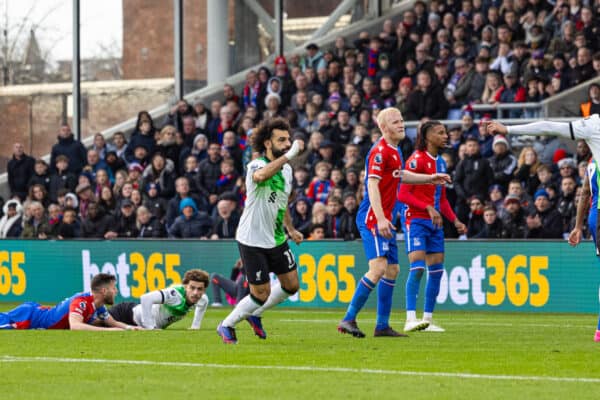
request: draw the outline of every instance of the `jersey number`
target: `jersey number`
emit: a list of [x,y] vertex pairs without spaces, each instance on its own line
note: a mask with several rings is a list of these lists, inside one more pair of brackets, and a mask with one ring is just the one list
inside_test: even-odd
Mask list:
[[276,197],[277,197],[276,192],[273,191],[269,196],[268,201],[270,203],[275,203]]

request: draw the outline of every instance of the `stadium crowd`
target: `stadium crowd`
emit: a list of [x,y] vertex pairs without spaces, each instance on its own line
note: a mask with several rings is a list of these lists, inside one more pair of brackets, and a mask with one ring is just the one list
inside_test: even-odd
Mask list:
[[[156,121],[145,111],[139,112],[135,128],[128,140],[123,133],[116,133],[109,144],[97,133],[89,150],[76,140],[68,125],[62,124],[48,163],[25,154],[23,145],[17,142],[7,168],[12,197],[1,207],[0,238],[195,238],[210,239],[233,238],[244,204],[244,167],[255,155],[247,143],[253,128],[263,120],[284,115],[292,126],[293,138],[306,141],[306,150],[293,161],[296,198],[290,209],[295,227],[311,239],[334,238],[353,240],[359,237],[354,219],[364,191],[364,158],[372,144],[381,136],[374,119],[382,108],[397,107],[406,120],[454,119],[458,125],[448,127],[448,148],[443,154],[454,181],[446,190],[459,218],[468,224],[467,238],[561,238],[573,228],[577,200],[591,154],[584,141],[578,142],[576,153],[571,155],[557,138],[545,138],[516,150],[505,137],[490,135],[474,123],[474,118],[493,119],[494,113],[475,114],[469,104],[536,102],[600,75],[600,1],[485,0],[419,2],[403,14],[400,22],[385,21],[378,36],[364,32],[351,44],[340,36],[332,49],[324,50],[310,43],[305,54],[276,58],[273,68],[263,67],[249,72],[241,92],[225,83],[222,98],[205,105],[201,99],[192,104],[180,99],[163,121]],[[600,84],[591,84],[580,109],[583,116],[600,112]],[[400,146],[405,160],[413,150],[414,132],[410,131]],[[529,110],[510,110],[510,117],[538,117]],[[458,237],[451,224],[446,224],[446,237]]]

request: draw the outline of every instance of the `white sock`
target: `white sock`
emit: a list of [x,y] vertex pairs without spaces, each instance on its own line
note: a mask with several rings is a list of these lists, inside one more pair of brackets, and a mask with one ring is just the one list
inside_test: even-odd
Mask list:
[[279,283],[278,283],[271,287],[271,291],[269,296],[266,302],[259,308],[255,310],[252,314],[254,316],[261,317],[264,311],[274,307],[282,302],[290,296],[286,291],[284,291]]
[[428,312],[424,312],[423,315],[423,320],[432,322],[432,317],[433,313]]
[[251,296],[252,295],[247,295],[239,302],[228,316],[223,320],[222,325],[228,327],[235,327],[236,324],[251,315],[256,310],[262,306],[258,305],[255,301]]
[[416,320],[416,311],[412,310],[412,311],[407,310],[406,315],[407,313],[407,320],[410,321]]

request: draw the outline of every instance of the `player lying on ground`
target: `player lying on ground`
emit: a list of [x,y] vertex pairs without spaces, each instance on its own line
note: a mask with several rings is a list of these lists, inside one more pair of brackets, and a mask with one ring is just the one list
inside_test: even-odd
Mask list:
[[[34,302],[27,302],[6,313],[0,313],[0,329],[59,329],[82,330],[127,330],[140,328],[117,321],[110,316],[104,305],[112,305],[117,292],[115,275],[100,273],[91,280],[91,292],[78,293],[64,300],[54,307],[46,307]],[[94,326],[101,324],[109,327]]]
[[[494,134],[509,134],[543,136],[542,135],[558,136],[574,140],[581,139],[585,140],[591,151],[595,160],[600,160],[600,117],[597,113],[593,115],[570,122],[562,122],[542,121],[521,125],[506,126],[498,122],[494,121],[486,123],[488,131]],[[581,233],[571,232],[569,238],[569,242],[574,246],[580,239]],[[600,236],[597,231],[600,226],[596,220],[594,231],[594,236],[596,248],[600,248],[599,244]],[[595,335],[594,340],[600,343],[600,317]],[[583,214],[579,216],[579,206],[578,208],[578,218],[583,218]],[[600,214],[596,211],[596,219]],[[580,220],[580,227],[582,223]]]
[[205,293],[209,282],[209,273],[199,269],[193,269],[186,272],[183,279],[182,284],[173,285],[165,289],[153,291],[142,295],[139,304],[132,302],[125,302],[117,304],[109,310],[110,315],[116,320],[132,326],[138,326],[148,329],[163,329],[180,320],[194,307],[195,311],[191,329],[199,329],[209,301]]

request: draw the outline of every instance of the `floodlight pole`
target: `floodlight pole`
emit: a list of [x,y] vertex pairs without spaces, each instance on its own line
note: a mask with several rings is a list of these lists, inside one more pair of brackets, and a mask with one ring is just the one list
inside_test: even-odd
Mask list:
[[175,93],[175,97],[179,100],[183,98],[184,94],[183,65],[184,65],[183,56],[183,0],[174,0],[174,75],[175,83],[174,87]]
[[72,120],[73,130],[78,141],[81,140],[81,88],[80,65],[80,0],[73,0],[73,44],[72,67],[72,86],[73,116]]

